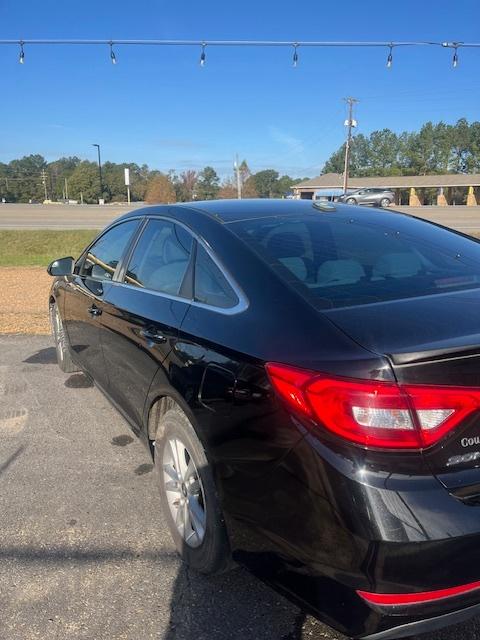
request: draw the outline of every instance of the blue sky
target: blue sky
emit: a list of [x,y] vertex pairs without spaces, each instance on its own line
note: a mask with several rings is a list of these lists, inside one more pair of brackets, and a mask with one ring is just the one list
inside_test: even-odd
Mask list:
[[[0,51],[2,89],[0,103],[0,162],[38,152],[50,160],[69,155],[96,160],[92,141],[102,144],[103,160],[138,162],[163,170],[214,166],[221,175],[230,174],[234,153],[247,160],[254,171],[272,167],[295,176],[317,175],[323,163],[344,140],[345,96],[352,95],[360,100],[356,114],[362,134],[387,127],[397,131],[417,129],[426,120],[453,122],[459,118],[480,119],[480,49],[460,50],[460,66],[452,70],[450,49],[396,49],[391,71],[384,67],[388,50],[300,49],[300,63],[295,70],[291,63],[292,52],[286,49],[208,49],[205,68],[199,68],[199,49],[116,47],[118,65],[111,65],[108,47],[25,47],[25,65],[19,65],[17,47],[1,46]],[[42,38],[364,40],[400,40],[479,41],[480,5],[479,0],[369,0],[338,3],[318,1],[244,0],[238,4],[222,1],[86,0],[0,0],[1,39]]]

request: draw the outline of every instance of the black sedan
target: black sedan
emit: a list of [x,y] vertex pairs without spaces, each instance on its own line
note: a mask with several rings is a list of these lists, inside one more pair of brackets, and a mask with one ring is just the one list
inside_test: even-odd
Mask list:
[[85,371],[128,420],[134,432],[144,437],[154,456],[164,514],[180,554],[190,566],[206,574],[226,570],[232,558],[341,632],[359,638],[398,638],[457,622],[480,612],[480,245],[473,239],[404,214],[301,201],[250,200],[149,207],[125,215],[106,228],[77,259],[63,258],[49,265],[54,279],[49,302],[59,364],[64,372]]

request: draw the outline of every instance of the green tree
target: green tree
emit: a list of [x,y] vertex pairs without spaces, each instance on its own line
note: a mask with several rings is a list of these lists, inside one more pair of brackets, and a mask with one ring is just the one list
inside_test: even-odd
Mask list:
[[196,183],[195,193],[196,195],[196,199],[203,200],[208,200],[216,198],[220,188],[219,183],[219,177],[214,169],[207,165],[199,174]]
[[272,169],[268,169],[256,173],[252,176],[258,197],[263,198],[272,198],[277,192],[279,173]]
[[242,187],[245,183],[250,177],[252,175],[249,167],[246,160],[245,159],[240,163],[239,167],[239,171]]
[[98,202],[100,188],[99,181],[98,166],[96,163],[88,161],[82,161],[76,167],[69,180],[69,193],[70,197],[80,200],[83,198],[83,201],[90,204]]
[[[33,154],[19,159],[13,160],[9,163],[8,168],[9,190],[12,195],[12,201],[27,202],[31,200],[43,201],[45,197],[45,188],[42,178],[42,172],[46,170],[47,164],[43,156],[37,154]],[[50,196],[51,190],[51,186],[48,180],[48,174],[44,173],[47,177],[47,196]]]
[[68,180],[73,173],[76,167],[80,162],[79,158],[75,156],[71,157],[62,157],[55,161],[48,163],[47,170],[52,187],[52,199],[56,200],[61,199],[66,197],[66,189],[65,180],[67,180],[67,191],[68,189]]
[[[455,173],[480,171],[480,122],[468,123],[467,119],[460,119],[455,125],[449,125],[443,122],[434,123],[426,122],[419,131],[396,134],[388,129],[373,132],[367,137],[360,134],[353,138],[350,159],[350,172],[352,176],[414,174],[419,175],[453,172]],[[343,145],[330,156],[324,166],[322,172],[343,173],[345,145]]]

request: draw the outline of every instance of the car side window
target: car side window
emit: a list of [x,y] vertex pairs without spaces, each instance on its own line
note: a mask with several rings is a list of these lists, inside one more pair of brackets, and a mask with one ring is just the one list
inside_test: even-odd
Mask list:
[[194,295],[196,301],[209,305],[221,308],[231,308],[237,305],[239,301],[238,297],[233,289],[220,269],[212,259],[202,245],[198,243],[195,266]]
[[181,286],[189,264],[193,240],[191,234],[182,227],[167,220],[153,219],[148,222],[133,252],[125,275],[124,283],[176,296],[180,295]]
[[102,235],[88,250],[75,268],[75,272],[84,277],[89,277],[100,280],[112,280],[115,270],[138,226],[138,220],[131,220],[117,225]]

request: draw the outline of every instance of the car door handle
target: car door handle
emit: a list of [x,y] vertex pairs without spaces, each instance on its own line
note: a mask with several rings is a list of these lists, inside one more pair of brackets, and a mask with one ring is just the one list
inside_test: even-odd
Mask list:
[[162,344],[167,342],[167,338],[159,332],[153,329],[143,329],[138,333],[143,337],[150,341],[158,344]]
[[102,310],[95,305],[92,305],[92,306],[88,308],[88,313],[93,317],[97,317],[101,315],[102,314]]

